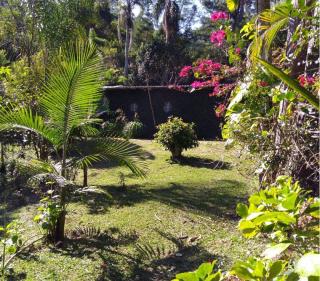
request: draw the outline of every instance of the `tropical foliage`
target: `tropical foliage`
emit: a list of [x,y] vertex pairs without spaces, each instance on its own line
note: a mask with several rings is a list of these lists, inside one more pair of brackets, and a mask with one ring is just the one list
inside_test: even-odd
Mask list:
[[[58,247],[63,245],[68,204],[90,196],[96,189],[89,185],[89,168],[103,164],[124,166],[135,176],[143,178],[148,174],[144,159],[154,157],[144,152],[139,145],[130,142],[130,138],[138,138],[146,127],[136,114],[129,119],[121,108],[113,111],[101,92],[104,85],[164,85],[179,91],[181,95],[207,95],[215,101],[214,117],[220,126],[226,149],[235,149],[239,155],[238,171],[252,178],[259,177],[259,190],[249,195],[248,204],[238,203],[236,213],[241,217],[237,228],[245,239],[260,239],[269,243],[259,256],[240,259],[224,272],[219,262],[211,260],[200,265],[196,270],[177,274],[174,281],[267,280],[316,280],[320,279],[319,234],[319,93],[320,86],[319,57],[319,4],[312,0],[270,2],[265,0],[250,1],[230,0],[223,1],[157,0],[45,0],[9,0],[0,2],[0,183],[4,200],[1,206],[2,224],[0,228],[1,262],[1,274],[4,281],[10,265],[24,251],[41,239]],[[171,153],[171,159],[194,168],[217,168],[216,162],[226,169],[230,163],[192,157],[182,159],[182,151],[199,146],[195,123],[185,123],[180,117],[172,116],[164,123],[157,126],[154,140]],[[34,221],[40,228],[41,235],[27,239],[21,233],[21,225],[7,216],[7,198],[10,191],[18,186],[31,193],[37,204]],[[116,206],[130,205],[125,175],[122,170],[118,173],[122,196]],[[174,256],[148,245],[140,248],[141,254],[163,256],[171,260]],[[192,213],[213,207],[201,203],[192,205]],[[184,238],[182,232],[178,239],[171,238],[181,251]],[[153,191],[139,193],[139,200],[151,199]],[[181,209],[188,209],[191,203],[181,199]],[[193,246],[200,237],[188,237],[187,242]],[[177,271],[171,270],[162,276],[173,277]],[[132,262],[136,258],[126,252],[125,257]],[[90,234],[103,234],[88,227]],[[174,189],[181,189],[178,183],[170,183]],[[223,219],[231,214],[223,209]],[[101,199],[88,200],[88,206]],[[168,203],[179,204],[176,197]],[[157,200],[163,195],[157,191]],[[79,185],[80,171],[83,182]],[[154,217],[162,223],[156,212]],[[218,196],[220,202],[226,199]]]
[[292,179],[288,177],[283,176],[278,178],[275,184],[249,197],[249,206],[241,203],[237,204],[237,213],[242,218],[239,222],[238,228],[247,239],[266,234],[271,242],[263,253],[261,254],[262,258],[251,257],[245,261],[239,260],[232,267],[229,272],[224,274],[214,269],[215,262],[202,264],[196,271],[192,272],[178,274],[174,280],[178,280],[185,281],[190,280],[194,281],[203,280],[228,280],[231,278],[236,278],[242,280],[285,280],[318,279],[320,276],[320,265],[319,261],[320,255],[316,253],[319,233],[319,198],[308,197],[302,190],[298,182],[292,183]]
[[[32,108],[20,107],[16,108],[9,105],[1,108],[0,128],[2,131],[15,129],[30,131],[49,143],[57,157],[59,174],[63,177],[70,179],[68,169],[74,165],[87,168],[94,162],[104,159],[117,161],[129,167],[135,174],[143,176],[144,172],[137,164],[138,156],[142,154],[138,147],[115,137],[99,137],[96,127],[102,121],[94,117],[101,99],[100,84],[100,73],[101,67],[100,60],[93,45],[79,42],[59,52],[56,59],[53,63],[52,72],[44,87],[44,91],[39,103],[40,111],[33,113]],[[59,199],[58,214],[54,215],[56,224],[53,240],[57,242],[64,239],[64,228],[67,198],[67,186],[63,184],[58,192]],[[70,163],[67,158],[72,157],[73,149],[77,154]],[[83,149],[90,144],[90,150]]]

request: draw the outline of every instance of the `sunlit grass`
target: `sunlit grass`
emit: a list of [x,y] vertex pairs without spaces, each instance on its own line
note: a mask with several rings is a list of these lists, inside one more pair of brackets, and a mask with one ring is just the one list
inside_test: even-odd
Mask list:
[[[93,187],[93,191],[74,200],[69,206],[66,226],[69,236],[63,248],[59,249],[43,246],[36,248],[29,254],[23,256],[14,263],[15,276],[19,276],[27,280],[169,280],[177,272],[194,269],[203,261],[217,259],[222,269],[226,269],[237,258],[242,258],[259,249],[257,242],[243,239],[236,228],[238,219],[235,213],[236,202],[245,200],[254,189],[255,182],[240,175],[232,164],[233,156],[230,152],[226,152],[222,142],[201,142],[199,147],[184,153],[187,158],[182,164],[170,163],[169,154],[156,144],[149,141],[135,141],[150,153],[147,163],[148,175],[146,179],[134,178],[126,168],[116,167],[106,168],[104,164],[89,170],[89,184]],[[39,230],[31,221],[36,209],[35,204],[15,210],[13,216],[26,222],[26,228],[31,233]],[[98,237],[89,237],[72,233],[75,228],[89,229],[88,227],[99,228],[102,234]],[[121,191],[119,176],[123,172],[126,191]],[[81,184],[81,173],[77,180]]]

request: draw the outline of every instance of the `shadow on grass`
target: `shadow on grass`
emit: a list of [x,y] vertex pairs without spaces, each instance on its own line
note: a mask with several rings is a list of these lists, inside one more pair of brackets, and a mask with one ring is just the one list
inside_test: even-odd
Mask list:
[[122,207],[129,206],[147,199],[144,191],[138,188],[138,185],[131,185],[126,188],[125,192],[120,186],[99,186],[99,189],[91,191],[81,195],[73,196],[71,202],[81,202],[87,206],[89,214],[97,214],[106,213],[109,207],[116,207],[120,208]]
[[86,227],[82,226],[74,229],[68,232],[65,240],[63,244],[60,248],[54,247],[50,248],[53,252],[74,257],[80,258],[86,256],[87,258],[96,259],[97,257],[97,250],[106,251],[112,251],[112,248],[117,247],[125,246],[129,244],[135,243],[138,238],[137,232],[123,232],[116,228],[112,228],[103,231],[98,228],[92,227]]
[[126,191],[122,191],[118,186],[100,186],[101,192],[86,194],[82,199],[83,204],[86,204],[91,214],[107,212],[109,207],[115,207],[119,208],[129,206],[146,201],[157,201],[177,208],[194,212],[201,212],[208,216],[212,216],[219,217],[230,220],[238,220],[235,212],[236,204],[246,199],[246,195],[238,192],[245,189],[244,183],[232,180],[215,180],[210,183],[211,188],[201,187],[195,187],[171,182],[168,187],[154,188],[140,188],[136,185],[132,186],[128,186]]
[[0,173],[0,225],[9,224],[13,219],[12,214],[16,209],[39,202],[39,196],[38,196],[32,192],[31,188],[26,188],[25,185],[21,186],[17,186],[16,184],[11,181],[8,182],[5,176]]
[[[127,259],[128,264],[124,265],[123,261],[119,262],[114,254],[109,252],[102,253],[100,256],[103,261],[104,266],[100,276],[96,281],[110,280],[119,281],[132,280],[151,281],[170,280],[174,278],[177,273],[195,270],[202,262],[211,261],[215,259],[221,262],[226,261],[226,257],[215,256],[211,254],[199,245],[193,244],[189,244],[180,239],[175,237],[170,234],[155,230],[157,232],[164,238],[170,242],[171,246],[142,244],[136,245],[136,254],[133,260]],[[122,269],[122,268],[126,268],[126,275]]]
[[232,166],[231,163],[222,161],[209,159],[210,158],[194,157],[189,156],[187,157],[183,156],[178,162],[173,162],[173,164],[178,164],[184,166],[188,166],[198,168],[216,169],[216,170],[220,169],[224,170],[231,169]]

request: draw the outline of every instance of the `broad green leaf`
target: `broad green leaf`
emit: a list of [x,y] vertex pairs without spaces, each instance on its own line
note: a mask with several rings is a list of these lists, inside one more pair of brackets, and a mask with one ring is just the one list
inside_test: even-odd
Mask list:
[[301,277],[305,277],[314,276],[320,277],[320,254],[310,253],[308,253],[301,257],[299,261],[297,263],[295,270]]
[[298,199],[298,193],[293,193],[287,197],[282,203],[281,205],[286,209],[289,210],[293,210],[295,208],[297,197]]
[[239,224],[239,228],[244,236],[247,238],[251,238],[255,236],[257,233],[256,226],[250,221],[245,220],[241,220]]
[[220,271],[219,271],[215,273],[213,274],[212,274],[205,279],[204,281],[220,281],[222,279],[222,275]]
[[271,222],[280,222],[287,225],[291,224],[296,222],[296,219],[288,214],[284,212],[267,212],[253,220],[253,223],[257,225],[260,225],[264,223]]
[[207,276],[212,273],[213,269],[215,263],[204,263],[200,265],[198,269],[197,269],[195,273],[196,273],[197,277],[201,280],[205,278]]
[[278,260],[280,261],[276,261],[273,263],[272,264],[269,270],[268,279],[268,280],[272,280],[273,279],[277,276],[278,276],[279,272],[280,274],[281,272],[284,268],[286,264],[286,262],[282,261]]
[[299,279],[299,275],[297,273],[293,272],[291,272],[288,276],[286,280],[287,281],[298,281]]
[[233,267],[231,271],[231,275],[232,274],[243,280],[251,280],[254,278],[251,272],[252,272],[252,270],[246,263],[242,262],[237,262]]
[[258,59],[262,66],[264,66],[267,70],[278,78],[288,86],[294,90],[298,93],[304,98],[315,108],[319,111],[320,107],[318,98],[313,94],[303,87],[295,80],[278,68],[269,63],[268,62],[261,59]]
[[244,218],[248,216],[248,209],[247,205],[243,204],[244,203],[239,203],[238,205],[237,203],[236,212],[241,218]]
[[181,273],[176,275],[176,279],[178,279],[180,281],[198,281],[199,279],[198,280],[197,276],[195,272],[187,272],[185,273]]
[[251,203],[257,205],[261,203],[262,202],[262,198],[257,194],[253,194],[255,195],[250,196],[249,201]]
[[252,214],[251,212],[247,218],[247,220],[252,220],[264,214],[264,212],[253,212]]
[[262,254],[262,256],[268,259],[272,259],[278,256],[284,251],[292,244],[290,243],[280,243],[266,249]]
[[314,203],[313,203],[309,206],[307,210],[309,214],[315,218],[320,218],[320,200],[318,200]]
[[264,262],[258,261],[257,260],[254,271],[253,273],[255,277],[258,277],[262,278],[265,274],[265,267],[263,263]]

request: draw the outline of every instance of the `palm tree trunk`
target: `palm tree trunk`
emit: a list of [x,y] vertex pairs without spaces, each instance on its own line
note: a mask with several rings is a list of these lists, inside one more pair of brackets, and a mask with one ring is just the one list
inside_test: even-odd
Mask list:
[[64,241],[65,235],[65,227],[66,211],[63,209],[60,213],[56,223],[56,225],[53,239],[55,243],[58,243]]
[[0,159],[1,157],[0,172],[1,173],[3,173],[4,174],[6,169],[5,168],[5,161],[4,159],[5,155],[4,148],[4,144],[2,143],[0,143],[1,148],[0,155],[1,153]]
[[126,26],[126,30],[125,47],[125,58],[124,75],[127,79],[128,78],[129,66],[129,53],[130,37],[130,33],[128,25]]
[[124,75],[127,79],[128,78],[129,70],[129,55],[130,47],[132,39],[131,33],[133,28],[132,15],[132,5],[131,0],[127,0],[126,7],[126,18],[125,20],[126,24],[126,28],[125,47],[125,58]]
[[88,185],[88,167],[85,165],[84,164],[83,171],[83,187],[87,187]]
[[[61,211],[57,219],[55,229],[54,235],[53,239],[55,243],[62,242],[64,239],[65,229],[66,209],[65,211],[66,199],[66,191],[64,186],[62,186],[61,189],[60,199],[60,203]],[[61,176],[66,177],[66,154],[67,144],[66,142],[63,146],[62,151],[61,172]]]

